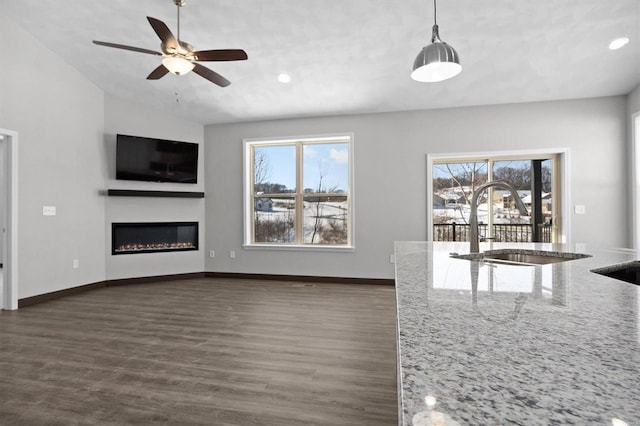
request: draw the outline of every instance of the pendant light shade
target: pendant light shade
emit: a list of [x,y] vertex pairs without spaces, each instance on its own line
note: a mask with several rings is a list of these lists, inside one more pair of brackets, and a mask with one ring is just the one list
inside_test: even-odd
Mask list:
[[431,44],[424,47],[418,54],[414,62],[411,78],[420,82],[438,82],[446,80],[455,76],[460,73],[462,69],[458,55],[455,49],[439,38],[439,30],[436,19],[436,4],[434,0],[434,24],[432,28],[432,35]]

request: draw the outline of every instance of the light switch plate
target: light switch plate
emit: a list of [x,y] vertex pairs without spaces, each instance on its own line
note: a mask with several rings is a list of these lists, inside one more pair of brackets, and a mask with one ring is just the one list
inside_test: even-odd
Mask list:
[[56,214],[56,207],[54,206],[43,206],[42,208],[42,212],[43,216],[55,216]]

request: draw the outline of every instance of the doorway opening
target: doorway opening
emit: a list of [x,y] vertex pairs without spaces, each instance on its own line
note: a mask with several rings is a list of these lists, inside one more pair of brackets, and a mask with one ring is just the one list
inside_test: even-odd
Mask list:
[[18,308],[18,197],[18,133],[10,130],[0,129],[0,264],[2,262],[0,288],[0,308],[7,310],[14,310]]

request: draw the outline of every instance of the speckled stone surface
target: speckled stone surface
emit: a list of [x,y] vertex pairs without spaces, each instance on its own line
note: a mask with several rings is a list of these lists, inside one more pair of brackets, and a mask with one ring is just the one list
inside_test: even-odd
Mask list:
[[[632,261],[640,257],[631,250],[598,250],[587,247],[586,252],[594,257],[540,266],[529,266],[494,264],[451,258],[450,253],[468,253],[468,243],[397,242],[395,247],[396,265],[396,292],[398,308],[398,333],[400,425],[411,425],[413,416],[426,409],[423,397],[430,395],[436,398],[435,411],[462,425],[523,425],[578,424],[611,425],[613,419],[620,419],[631,425],[640,425],[640,286],[592,273],[591,269]],[[481,243],[481,250],[511,248],[573,252],[572,247],[547,244],[531,244]]]

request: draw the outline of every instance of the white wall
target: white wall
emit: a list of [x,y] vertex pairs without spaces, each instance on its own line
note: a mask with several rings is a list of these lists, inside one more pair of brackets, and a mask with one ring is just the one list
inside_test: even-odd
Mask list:
[[[197,123],[178,119],[166,113],[142,106],[132,104],[111,96],[105,96],[105,131],[103,149],[104,162],[108,169],[108,182],[106,187],[114,189],[125,189],[205,192],[204,162],[204,127]],[[204,271],[204,242],[205,218],[204,209],[205,203],[203,199],[130,197],[107,197],[106,206],[106,226],[101,224],[107,236],[106,265],[106,279],[114,279],[200,272]],[[123,181],[115,179],[116,133],[200,143],[199,155],[198,184],[192,184]],[[121,255],[111,256],[111,223],[116,222],[172,222],[175,221],[199,221],[199,233],[200,249],[196,251]]]
[[[207,250],[216,250],[216,259],[206,259],[206,271],[376,278],[393,278],[393,266],[388,262],[394,240],[421,240],[426,238],[427,191],[425,158],[427,153],[450,153],[569,147],[571,159],[571,204],[586,204],[587,214],[572,217],[573,241],[602,246],[627,246],[627,213],[621,205],[626,193],[625,142],[625,96],[592,99],[376,114],[213,125],[205,127],[207,175]],[[355,132],[355,196],[356,250],[352,253],[336,253],[242,249],[242,139],[250,138],[318,134],[338,132]],[[236,250],[236,259],[229,259],[228,250]]]
[[627,110],[629,114],[633,114],[640,111],[640,83],[635,89],[628,94],[627,99]]
[[[18,265],[20,279],[18,297],[22,298],[103,280],[105,275],[104,198],[97,192],[105,187],[106,166],[103,160],[104,97],[102,91],[38,42],[35,38],[7,19],[0,17],[0,38],[6,46],[20,46],[11,49],[11,54],[0,55],[0,127],[18,132],[20,136],[19,160],[19,242]],[[42,217],[42,205],[57,206],[57,216]],[[72,269],[72,259],[79,259],[79,269]]]
[[629,233],[629,247],[640,248],[640,207],[637,205],[640,204],[640,137],[634,136],[634,132],[639,133],[640,129],[634,129],[633,120],[635,115],[640,113],[640,83],[627,97],[627,113],[628,125],[627,129],[628,149],[628,163],[629,173],[628,177],[630,184],[627,198],[628,202],[629,218],[629,229],[635,230],[635,239],[632,232]]
[[[17,131],[20,136],[19,167],[19,299],[101,281],[106,279],[199,272],[204,270],[204,251],[122,256],[110,256],[111,221],[199,221],[201,247],[204,240],[204,200],[105,197],[106,188],[185,190],[204,191],[203,153],[201,149],[199,183],[195,185],[165,184],[115,181],[115,133],[122,133],[203,143],[203,126],[109,97],[105,99],[104,93],[17,25],[0,17],[0,39],[9,45],[21,47],[8,55],[0,55],[0,127]],[[42,205],[56,206],[58,215],[49,217],[42,216]],[[72,269],[73,259],[79,259],[79,269]]]

